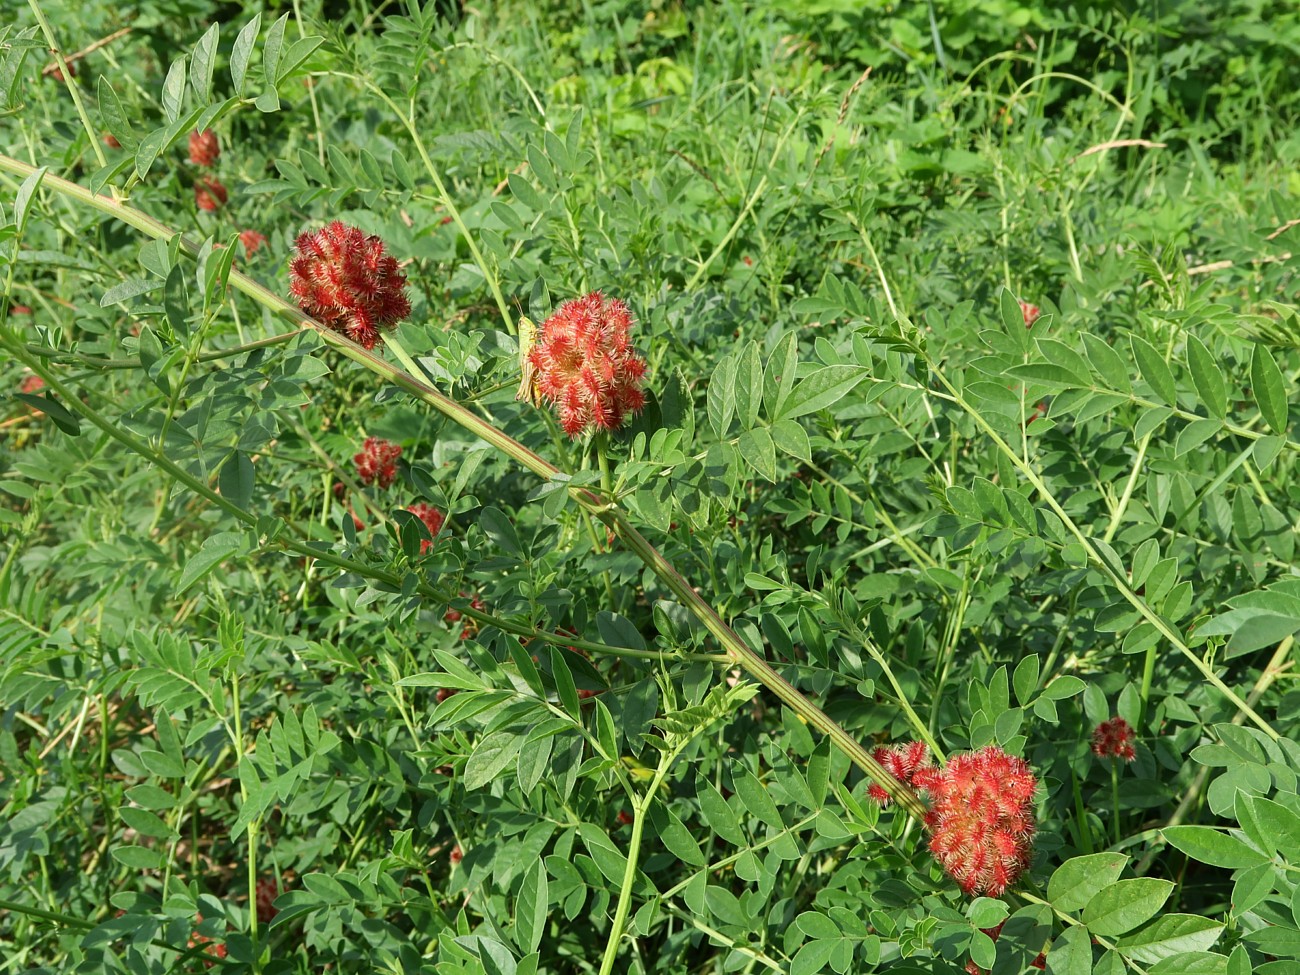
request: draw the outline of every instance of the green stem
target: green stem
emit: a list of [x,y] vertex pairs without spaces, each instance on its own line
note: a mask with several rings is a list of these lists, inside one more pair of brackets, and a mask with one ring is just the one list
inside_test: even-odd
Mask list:
[[107,161],[95,130],[91,123],[80,94],[79,87],[73,79],[69,64],[64,58],[52,29],[41,8],[39,0],[28,0],[28,4],[58,65],[65,85],[68,89],[92,150],[101,169],[107,166]]
[[[633,526],[622,511],[602,497],[580,488],[568,489],[576,502],[608,526],[629,547],[719,642],[727,654],[753,678],[766,687],[809,724],[831,738],[832,742],[876,783],[889,789],[897,805],[916,819],[923,819],[926,808],[915,791],[894,779],[850,733],[804,697],[757,652],[749,647],[659,552]],[[229,284],[296,325],[314,329],[328,345],[407,392],[547,481],[567,477],[543,458],[457,402],[305,315],[278,295],[243,274],[231,270]],[[169,474],[244,522],[253,517],[211,490],[179,466],[119,430],[80,403],[79,398],[56,386],[69,407],[82,412],[109,435],[151,458]],[[44,184],[158,239],[171,239],[175,234],[164,224],[139,211],[47,173]],[[27,177],[35,167],[0,154],[0,169]],[[351,561],[303,544],[304,555],[341,567]],[[35,357],[23,354],[16,339],[6,342],[33,369]],[[198,245],[182,236],[181,249],[191,256],[197,255]],[[297,552],[296,542],[282,542]]]

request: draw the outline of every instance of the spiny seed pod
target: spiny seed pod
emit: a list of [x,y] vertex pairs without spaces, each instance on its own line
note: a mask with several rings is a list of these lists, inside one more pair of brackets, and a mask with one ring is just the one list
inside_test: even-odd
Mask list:
[[572,439],[592,430],[618,430],[626,419],[644,406],[645,398],[641,389],[647,364],[630,344],[631,315],[624,301],[606,298],[598,291],[563,303],[542,325],[528,356],[538,394],[552,405],[564,430]]
[[[872,752],[872,757],[896,779],[903,784],[911,785],[916,772],[929,764],[929,748],[922,742],[914,742],[893,746],[879,746]],[[868,789],[868,797],[885,807],[892,799],[891,794],[880,784],[873,782]]]
[[217,135],[207,128],[201,132],[197,131],[192,132],[189,137],[189,159],[193,164],[203,167],[212,167],[220,156],[220,150]]
[[267,242],[266,236],[256,230],[250,229],[246,229],[239,234],[239,239],[246,251],[246,255],[251,256]]
[[1136,758],[1134,730],[1124,718],[1116,716],[1099,724],[1093,731],[1092,752],[1099,757],[1119,758],[1132,763]]
[[930,850],[939,862],[968,894],[1001,895],[1030,864],[1035,823],[1032,801],[1038,782],[1028,764],[992,745],[978,751],[953,757],[945,766],[918,769],[912,776],[913,785],[929,793],[930,809],[924,820],[931,834]]
[[[443,525],[445,520],[443,513],[431,505],[421,502],[410,505],[407,509],[424,523],[430,534],[435,540]],[[433,540],[423,539],[421,543],[421,555],[426,554],[434,544]]]
[[383,241],[375,235],[367,236],[358,228],[334,221],[319,231],[301,234],[296,242],[296,255],[290,263],[290,289],[303,311],[333,330],[371,350],[380,339],[380,330],[393,327],[410,313],[410,304],[405,295],[406,280],[395,258],[386,254]]
[[222,183],[214,178],[202,178],[195,183],[194,187],[196,206],[205,211],[215,211],[226,204],[228,200],[228,192]]
[[393,484],[397,476],[397,462],[402,454],[402,447],[379,437],[368,437],[364,442],[362,451],[353,456],[353,460],[358,476],[362,483],[368,485],[376,482],[380,488],[386,489]]

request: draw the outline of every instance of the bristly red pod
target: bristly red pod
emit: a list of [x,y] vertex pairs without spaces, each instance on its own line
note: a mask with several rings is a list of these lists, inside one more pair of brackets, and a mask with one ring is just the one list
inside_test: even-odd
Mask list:
[[366,349],[372,349],[379,340],[381,330],[391,328],[410,314],[411,306],[405,294],[406,281],[395,258],[385,253],[385,245],[378,236],[366,235],[358,228],[334,220],[320,231],[301,233],[296,242],[296,255],[290,263],[290,291],[302,310],[334,331],[346,336]]
[[[435,541],[445,521],[443,513],[433,506],[423,502],[417,502],[408,506],[407,510],[421,520]],[[421,542],[421,555],[425,554],[432,548],[434,541],[424,538]]]
[[215,211],[226,204],[228,200],[228,191],[220,181],[214,178],[201,178],[195,184],[194,188],[196,205],[204,211]]
[[239,235],[239,239],[245,249],[246,255],[251,256],[267,242],[267,237],[258,231],[253,229],[245,229]]
[[536,341],[527,357],[534,372],[537,391],[554,409],[565,432],[573,439],[590,431],[619,429],[628,417],[641,410],[646,400],[641,388],[647,363],[631,345],[629,332],[634,321],[626,304],[619,299],[607,298],[599,291],[563,303],[540,327]]
[[189,159],[193,164],[203,167],[212,167],[220,156],[220,149],[217,135],[208,128],[201,132],[197,131],[192,132],[189,137]]
[[390,487],[397,478],[397,462],[402,455],[402,447],[384,439],[376,437],[369,437],[364,441],[363,449],[352,458],[359,480],[366,485],[375,484],[384,489]]
[[[943,767],[929,763],[928,749],[919,741],[901,745],[877,748],[872,755],[895,779],[928,794],[930,808],[925,816],[932,854],[967,893],[999,896],[1030,864],[1035,825],[1032,803],[1038,781],[1026,762],[993,746],[951,758]],[[884,806],[890,801],[889,790],[873,782],[867,794]]]
[[1120,758],[1127,762],[1136,760],[1135,741],[1135,731],[1124,718],[1116,716],[1099,724],[1093,732],[1092,750],[1095,755],[1104,758]]

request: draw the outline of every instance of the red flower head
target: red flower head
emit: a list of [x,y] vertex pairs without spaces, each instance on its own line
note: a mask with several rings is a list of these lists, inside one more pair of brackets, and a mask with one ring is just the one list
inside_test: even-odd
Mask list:
[[913,785],[929,793],[931,807],[925,822],[931,834],[930,851],[966,893],[998,896],[1019,877],[1031,860],[1035,824],[1032,800],[1038,782],[1028,764],[992,745],[978,751],[954,757],[944,767],[922,767],[912,774]]
[[278,909],[273,904],[274,900],[281,892],[281,885],[275,878],[263,877],[256,882],[256,910],[259,923],[266,924],[270,923],[278,913]]
[[378,437],[368,437],[364,442],[362,451],[353,456],[353,461],[359,478],[363,484],[378,483],[379,487],[386,489],[392,485],[397,475],[396,463],[402,454],[402,447]]
[[266,236],[255,230],[251,229],[246,229],[239,234],[239,240],[243,245],[248,256],[252,256],[255,252],[267,242]]
[[[422,502],[418,502],[411,505],[407,509],[423,522],[428,529],[430,534],[435,540],[444,522],[445,518],[442,512],[431,505]],[[433,545],[433,540],[421,540],[421,555],[426,554]]]
[[193,164],[203,167],[210,167],[215,164],[220,155],[219,143],[216,134],[209,129],[205,129],[201,132],[197,131],[192,132],[189,137],[189,158]]
[[1030,328],[1041,315],[1040,307],[1022,300],[1019,303],[1026,328]]
[[380,337],[379,330],[393,327],[410,313],[410,304],[405,295],[406,279],[399,269],[396,259],[386,254],[382,240],[376,236],[367,236],[358,228],[334,221],[318,232],[301,234],[296,243],[297,253],[290,263],[290,290],[302,310],[335,331],[345,335],[367,349],[372,349]]
[[627,417],[639,411],[646,401],[641,387],[646,369],[645,360],[631,347],[629,337],[632,318],[626,305],[619,299],[606,299],[599,291],[564,303],[541,326],[537,340],[527,356],[536,374],[537,392],[552,404],[566,433],[575,438],[589,430],[617,430]]
[[195,183],[194,189],[196,205],[201,209],[207,211],[215,211],[226,204],[228,199],[228,192],[222,183],[214,178],[202,178]]
[[[872,757],[886,769],[894,778],[903,783],[911,785],[915,774],[923,768],[928,767],[929,748],[922,742],[914,741],[903,745],[891,746],[879,746],[872,752]],[[889,791],[874,781],[868,788],[868,796],[883,806],[888,805],[892,798]]]
[[1093,732],[1092,752],[1103,759],[1107,757],[1121,758],[1130,763],[1136,759],[1134,729],[1122,717],[1115,717],[1099,724]]

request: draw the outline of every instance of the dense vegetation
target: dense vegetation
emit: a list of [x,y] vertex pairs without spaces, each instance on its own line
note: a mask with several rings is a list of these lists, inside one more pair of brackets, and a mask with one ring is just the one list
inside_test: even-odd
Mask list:
[[994,0],[499,4],[299,2],[256,10],[210,0],[32,2],[0,27],[0,386],[0,773],[0,972],[577,973],[1046,971],[1063,975],[1281,975],[1300,971],[1300,700],[1292,668],[1300,623],[1297,243],[1300,238],[1300,7],[1280,0],[1040,3]]

